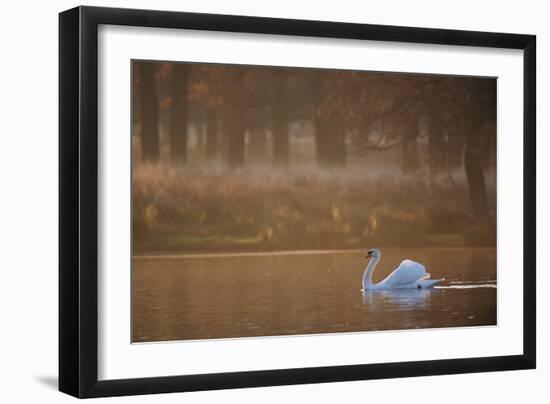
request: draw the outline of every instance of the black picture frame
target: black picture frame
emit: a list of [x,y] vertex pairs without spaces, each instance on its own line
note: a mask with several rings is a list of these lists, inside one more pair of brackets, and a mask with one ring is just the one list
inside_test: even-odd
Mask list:
[[[78,7],[59,14],[59,297],[59,390],[80,398],[297,384],[510,370],[536,368],[536,212],[535,150],[536,94],[536,36],[527,35],[330,22],[144,10]],[[519,355],[458,359],[271,370],[98,381],[98,76],[98,28],[100,24],[284,35],[381,41],[516,49],[523,50],[524,70],[523,110],[524,172],[523,201],[524,205],[523,330],[523,354]]]

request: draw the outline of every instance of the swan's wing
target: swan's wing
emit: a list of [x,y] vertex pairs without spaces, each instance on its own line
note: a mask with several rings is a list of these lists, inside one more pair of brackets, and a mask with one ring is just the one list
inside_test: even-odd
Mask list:
[[423,278],[429,277],[429,275],[426,271],[425,266],[417,262],[408,259],[403,261],[383,282],[389,286],[394,286],[407,285],[415,282]]

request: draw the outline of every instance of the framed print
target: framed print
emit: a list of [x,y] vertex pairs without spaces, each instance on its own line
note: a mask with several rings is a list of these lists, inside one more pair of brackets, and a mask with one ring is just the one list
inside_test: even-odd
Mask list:
[[60,13],[60,262],[59,389],[78,398],[478,372],[535,368],[536,359],[535,322],[536,296],[535,263],[535,36],[526,35],[158,11],[80,7]]

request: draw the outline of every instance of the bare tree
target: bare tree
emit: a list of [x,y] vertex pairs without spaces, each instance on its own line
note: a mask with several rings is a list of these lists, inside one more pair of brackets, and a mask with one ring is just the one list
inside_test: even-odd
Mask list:
[[136,70],[139,76],[140,92],[140,107],[141,129],[141,142],[142,158],[146,161],[158,161],[159,157],[159,110],[157,89],[156,76],[156,64],[149,62],[142,62]]
[[170,157],[172,162],[180,164],[185,163],[187,158],[187,153],[188,135],[187,131],[188,121],[188,87],[190,68],[188,64],[175,64],[172,73],[172,103],[170,127]]
[[272,124],[273,136],[273,161],[276,166],[287,166],[289,162],[290,143],[289,140],[289,121],[288,78],[289,74],[287,70],[283,69],[278,69],[273,71],[273,78],[274,94],[272,110],[273,110],[273,120]]

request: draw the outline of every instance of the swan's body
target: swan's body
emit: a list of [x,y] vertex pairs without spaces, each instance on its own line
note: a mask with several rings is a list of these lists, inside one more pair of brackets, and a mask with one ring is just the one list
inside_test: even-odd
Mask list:
[[381,257],[381,252],[376,249],[369,251],[365,258],[371,258],[363,276],[363,290],[370,290],[404,289],[423,288],[428,288],[432,287],[444,279],[430,280],[430,275],[422,264],[408,259],[402,261],[400,265],[381,282],[374,284],[372,281],[372,275],[376,266],[379,262]]

